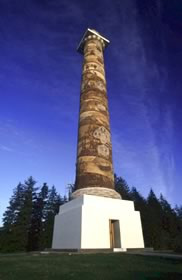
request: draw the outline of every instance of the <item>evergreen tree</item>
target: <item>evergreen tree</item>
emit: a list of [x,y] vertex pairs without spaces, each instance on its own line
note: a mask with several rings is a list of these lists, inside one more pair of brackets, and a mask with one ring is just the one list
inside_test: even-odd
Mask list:
[[145,239],[146,243],[146,247],[152,247],[155,249],[160,249],[161,247],[161,238],[162,228],[161,224],[162,214],[162,208],[159,201],[156,196],[152,189],[151,189],[148,196],[147,201],[147,208],[148,224],[146,228],[145,235],[146,233]]
[[75,184],[68,184],[68,188],[67,186],[68,192],[68,199],[66,200],[70,201],[72,198],[71,199],[72,194],[76,189],[76,188]]
[[144,197],[139,193],[135,187],[132,187],[130,194],[131,199],[133,200],[135,204],[135,209],[138,211],[142,211],[143,213],[146,209],[147,205],[146,199],[144,199]]
[[179,219],[182,221],[182,206],[178,207],[177,205],[175,208],[175,211]]
[[54,222],[54,216],[58,213],[60,205],[65,204],[68,200],[66,196],[62,198],[56,191],[54,185],[50,191],[46,183],[39,189],[35,187],[36,181],[31,177],[29,177],[24,184],[19,183],[17,187],[14,189],[13,194],[10,200],[9,205],[6,210],[3,217],[3,227],[0,231],[0,250],[8,252],[19,251],[23,251],[27,250],[30,251],[34,250],[38,250],[51,247],[53,230]]
[[134,202],[135,208],[135,210],[140,212],[141,219],[143,232],[144,240],[144,244],[145,242],[145,238],[147,230],[148,222],[147,207],[147,203],[143,196],[139,193],[135,187],[132,187],[130,194],[131,198]]
[[6,237],[4,230],[4,228],[2,227],[0,227],[0,252],[2,252],[6,249],[4,247],[5,245],[5,235]]
[[1,251],[9,252],[14,251],[21,251],[22,249],[20,242],[19,244],[19,239],[17,239],[17,227],[16,227],[19,215],[20,215],[21,209],[24,203],[23,195],[24,193],[23,185],[20,182],[14,190],[13,189],[13,194],[11,198],[10,197],[9,205],[7,209],[3,215],[3,228],[1,232],[1,242],[2,240],[1,247]]
[[175,208],[175,212],[177,216],[178,222],[178,234],[175,241],[176,241],[175,244],[175,251],[177,252],[181,252],[182,254],[182,206],[178,207],[177,205]]
[[20,182],[14,190],[13,189],[13,194],[11,198],[10,197],[9,205],[7,208],[7,209],[3,215],[3,225],[6,230],[10,230],[12,226],[16,223],[18,215],[19,215],[21,207],[22,207],[23,201],[23,186]]
[[35,202],[36,198],[36,194],[37,188],[35,187],[36,181],[31,177],[29,177],[25,182],[23,186],[23,204],[20,210],[18,217],[17,216],[16,226],[17,240],[18,238],[21,245],[22,250],[30,250],[31,248],[30,243],[31,245],[31,227],[33,211],[33,206]]
[[[62,198],[57,192],[54,186],[50,189],[46,183],[39,189],[35,187],[36,181],[31,177],[29,177],[24,184],[19,183],[13,191],[12,197],[10,198],[9,205],[3,216],[3,226],[0,230],[0,251],[9,252],[31,250],[41,250],[45,248],[50,248],[52,244],[52,238],[55,215],[59,212],[59,206],[71,199],[71,194],[75,189],[75,184],[69,185],[69,199],[65,196]],[[167,200],[161,195],[159,200],[156,196],[152,189],[146,199],[139,193],[134,186],[131,191],[127,183],[122,177],[117,177],[115,174],[115,188],[121,195],[123,199],[131,200],[134,201],[136,211],[140,211],[143,229],[145,244],[146,247],[152,247],[155,249],[172,249],[179,252],[182,252],[182,206],[173,209]]]
[[114,177],[115,185],[115,190],[121,195],[122,199],[127,200],[131,200],[130,188],[129,187],[126,181],[121,177],[118,177],[115,173]]
[[33,200],[37,191],[34,187],[35,183],[36,183],[32,177],[29,177],[27,181],[23,184],[19,183],[17,187],[16,187],[10,200],[9,205],[6,210],[3,217],[3,230],[5,238],[4,241],[4,250],[9,251],[23,251],[28,250],[29,236],[31,226],[31,222],[33,206]]
[[43,249],[43,247],[42,240],[44,231],[46,215],[46,206],[48,197],[48,193],[49,189],[47,184],[45,182],[37,195],[36,193],[36,198],[34,202],[33,201],[32,217],[31,222],[31,226],[29,238],[29,250],[33,251],[34,250],[38,250]]
[[175,212],[165,198],[164,198],[161,193],[160,198],[160,202],[162,209],[162,220],[161,218],[162,226],[162,235],[161,237],[163,245],[162,247],[165,248],[171,249],[175,249],[175,241],[178,234],[178,223],[177,216]]
[[67,201],[67,200],[66,196],[63,200],[61,197],[57,192],[54,186],[53,186],[49,192],[46,206],[45,215],[44,231],[43,238],[43,247],[46,248],[51,248],[52,244],[53,230],[54,224],[54,220],[56,213],[57,215],[59,211],[59,207]]

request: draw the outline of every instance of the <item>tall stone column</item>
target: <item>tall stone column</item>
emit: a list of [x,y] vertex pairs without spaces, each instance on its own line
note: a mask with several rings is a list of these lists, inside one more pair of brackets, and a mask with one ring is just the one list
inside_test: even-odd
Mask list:
[[76,180],[75,184],[76,188],[75,192],[73,192],[72,197],[75,198],[83,194],[87,194],[115,198],[121,198],[119,194],[114,189],[114,179],[112,159],[112,148],[110,131],[110,127],[107,96],[103,52],[105,48],[109,43],[109,41],[94,30],[88,29],[84,35],[79,45],[78,50],[84,56],[81,87],[80,108],[77,155],[76,174]]

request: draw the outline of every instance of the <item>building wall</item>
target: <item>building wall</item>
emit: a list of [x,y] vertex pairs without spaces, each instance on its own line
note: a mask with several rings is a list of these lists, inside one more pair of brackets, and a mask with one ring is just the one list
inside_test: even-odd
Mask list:
[[74,204],[70,202],[60,207],[60,213],[55,216],[54,228],[53,237],[52,249],[80,249],[81,243],[81,223],[82,209],[81,204],[77,205],[78,200],[74,200],[75,204]]
[[130,201],[115,199],[88,195],[84,195],[60,207],[60,211],[55,220],[55,225],[53,243],[53,249],[60,249],[110,249],[110,241],[109,220],[119,220],[120,226],[121,248],[143,248],[144,246],[143,236],[140,216],[139,212],[134,210],[134,203]]

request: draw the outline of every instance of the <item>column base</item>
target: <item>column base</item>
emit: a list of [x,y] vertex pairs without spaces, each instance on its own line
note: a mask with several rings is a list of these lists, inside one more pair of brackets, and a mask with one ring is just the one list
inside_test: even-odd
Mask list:
[[74,199],[81,196],[82,195],[91,195],[105,197],[117,199],[122,199],[120,194],[113,189],[106,188],[100,187],[85,187],[87,188],[79,189],[77,190],[72,193],[71,198]]
[[134,203],[131,201],[88,195],[83,195],[61,206],[59,214],[55,218],[52,249],[78,251],[80,252],[85,251],[85,252],[101,250],[107,252],[120,252],[130,248],[131,249],[144,248],[144,245],[140,213],[134,209]]

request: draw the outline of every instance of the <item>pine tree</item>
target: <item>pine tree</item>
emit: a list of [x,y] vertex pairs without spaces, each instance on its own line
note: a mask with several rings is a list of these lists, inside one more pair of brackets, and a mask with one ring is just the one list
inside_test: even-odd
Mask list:
[[58,214],[60,205],[64,204],[67,200],[67,198],[63,199],[62,199],[60,195],[58,195],[56,190],[54,186],[53,186],[49,192],[46,206],[45,215],[44,232],[43,243],[43,247],[46,248],[51,248],[52,244],[52,240],[54,223],[54,219],[56,214]]
[[17,237],[17,223],[19,215],[20,215],[21,209],[24,203],[23,195],[24,193],[23,185],[20,182],[14,190],[13,189],[13,194],[11,198],[10,197],[9,205],[7,209],[3,215],[3,229],[1,232],[2,243],[1,246],[1,251],[7,252],[18,251],[22,251],[22,248],[18,238]]
[[122,199],[127,200],[131,200],[130,188],[129,187],[126,181],[121,177],[117,177],[116,173],[114,176],[115,184],[115,190],[121,195]]
[[[31,177],[29,177],[24,184],[19,183],[13,191],[13,194],[9,201],[9,205],[3,216],[3,226],[0,230],[0,251],[9,252],[31,250],[39,250],[51,247],[54,222],[55,215],[59,212],[59,207],[70,199],[70,196],[75,187],[74,185],[70,185],[69,190],[69,199],[65,196],[62,198],[57,192],[54,186],[50,189],[45,182],[40,189],[35,187],[36,181]],[[173,249],[178,252],[182,252],[182,206],[176,206],[174,210],[167,200],[161,195],[159,200],[156,196],[152,189],[146,199],[139,193],[134,186],[131,191],[127,183],[122,177],[117,177],[115,174],[115,185],[116,189],[121,195],[123,199],[131,200],[134,201],[136,211],[140,211],[143,229],[145,244],[146,247],[154,247],[154,249]]]
[[18,238],[21,245],[22,250],[30,250],[31,248],[30,244],[31,242],[31,226],[33,210],[33,205],[36,199],[36,194],[37,188],[35,187],[36,181],[31,177],[29,177],[25,182],[23,186],[23,200],[24,202],[20,210],[16,223],[16,228],[17,238]]
[[161,218],[162,226],[162,232],[161,236],[162,244],[162,248],[166,249],[166,248],[170,249],[174,249],[174,241],[176,237],[177,233],[177,217],[175,212],[167,201],[163,196],[161,193],[160,198],[160,204],[162,208],[162,220]]
[[148,221],[148,225],[145,232],[146,236],[145,237],[146,243],[146,247],[152,247],[155,249],[160,249],[161,247],[161,242],[162,226],[161,222],[162,216],[162,209],[160,203],[152,189],[151,189],[148,196],[147,201],[147,211]]
[[9,205],[7,208],[7,209],[3,215],[3,225],[6,230],[10,230],[12,226],[16,223],[17,219],[18,216],[21,208],[23,204],[23,186],[20,182],[14,190],[13,189],[13,194],[11,198],[10,197]]
[[23,251],[28,250],[29,246],[30,231],[33,206],[33,201],[36,195],[36,190],[34,186],[36,183],[32,177],[29,177],[27,181],[23,184],[19,183],[17,187],[16,187],[10,200],[9,205],[6,210],[3,217],[3,230],[5,235],[4,246],[4,250],[9,251]]
[[143,232],[144,240],[144,244],[145,242],[145,238],[147,230],[148,224],[147,206],[147,203],[143,196],[139,193],[135,187],[132,187],[130,194],[131,198],[134,202],[135,208],[135,210],[140,212],[141,219]]
[[181,220],[182,222],[182,206],[178,207],[176,204],[175,211],[180,221]]
[[29,240],[29,250],[33,251],[35,250],[39,250],[43,249],[42,239],[43,237],[44,227],[46,216],[46,206],[48,197],[48,193],[49,189],[47,184],[45,183],[44,183],[40,190],[41,191],[37,194],[36,195],[35,201],[33,203],[32,215],[31,222],[31,226]]
[[178,234],[176,237],[175,242],[175,251],[178,252],[182,253],[182,206],[178,207],[177,205],[174,210],[177,216],[178,224],[177,226]]
[[69,202],[72,198],[71,199],[72,194],[76,189],[76,188],[75,184],[68,184],[68,188],[67,186],[68,192],[68,200]]

